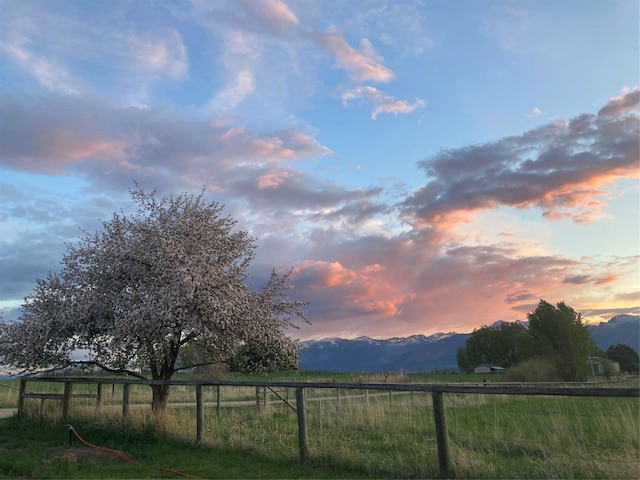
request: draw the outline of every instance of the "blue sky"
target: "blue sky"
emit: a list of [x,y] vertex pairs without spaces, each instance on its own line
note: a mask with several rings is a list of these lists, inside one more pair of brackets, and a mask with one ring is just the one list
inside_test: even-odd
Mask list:
[[115,211],[128,208],[133,180],[162,194],[205,191],[257,238],[258,254],[251,273],[257,283],[273,268],[294,271],[291,295],[307,301],[310,324],[294,333],[301,338],[372,336],[386,337],[471,329],[500,320],[523,319],[541,299],[566,302],[594,323],[620,313],[640,313],[640,194],[638,186],[639,3],[631,0],[587,1],[270,0],[192,1],[3,1],[0,31],[0,307],[10,319],[38,279],[55,270],[67,243],[77,240],[80,228],[93,231]]

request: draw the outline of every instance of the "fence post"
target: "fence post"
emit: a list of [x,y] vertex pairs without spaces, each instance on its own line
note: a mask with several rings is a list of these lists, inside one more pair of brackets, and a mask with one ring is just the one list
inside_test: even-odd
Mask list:
[[122,410],[123,418],[127,418],[129,411],[129,402],[130,384],[124,382],[123,387],[123,399]]
[[221,386],[217,384],[216,395],[216,415],[220,417],[221,407]]
[[306,427],[305,400],[304,388],[298,387],[296,390],[296,404],[298,424],[298,434],[300,458],[300,462],[303,463],[308,459],[308,440]]
[[260,387],[258,386],[255,387],[256,397],[256,411],[259,412],[260,412],[261,407],[260,394]]
[[18,415],[21,416],[24,412],[25,395],[26,391],[27,380],[24,378],[20,378],[19,392],[18,407]]
[[203,440],[204,412],[202,394],[202,385],[198,384],[195,388],[196,394],[196,407],[197,425],[196,440],[197,444],[201,444]]
[[448,437],[445,412],[442,396],[442,392],[438,391],[433,391],[432,394],[434,415],[439,464],[441,477],[449,477],[450,467],[450,462],[448,442]]
[[103,384],[99,383],[97,385],[96,408],[96,409],[100,409],[101,406],[102,398]]
[[72,381],[65,381],[64,383],[63,406],[63,410],[62,414],[64,423],[66,422],[69,416],[70,401],[73,385]]

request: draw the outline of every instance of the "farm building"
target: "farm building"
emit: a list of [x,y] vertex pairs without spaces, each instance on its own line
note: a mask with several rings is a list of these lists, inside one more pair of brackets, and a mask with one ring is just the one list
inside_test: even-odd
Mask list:
[[[590,372],[593,377],[604,376],[621,372],[619,363],[611,360],[605,359],[598,357],[590,357],[589,362]],[[607,371],[605,364],[609,364],[611,368]]]
[[474,368],[474,373],[502,373],[506,370],[504,369],[506,368],[498,366],[490,364],[482,364]]

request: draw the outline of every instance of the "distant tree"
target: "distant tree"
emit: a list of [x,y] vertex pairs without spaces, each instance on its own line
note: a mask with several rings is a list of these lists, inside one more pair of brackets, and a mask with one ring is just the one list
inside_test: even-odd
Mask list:
[[558,373],[564,381],[575,381],[585,378],[588,366],[588,359],[593,341],[586,326],[582,321],[581,315],[561,301],[555,307],[542,299],[535,311],[528,314],[529,328],[538,354],[556,357]]
[[236,352],[230,359],[230,366],[233,371],[238,371],[250,373],[264,373],[271,370],[286,371],[297,370],[299,366],[298,358],[300,347],[298,343],[287,337],[280,337],[276,342],[268,338],[253,338],[243,343]]
[[466,347],[462,346],[457,349],[457,363],[458,367],[461,372],[472,372],[475,366],[471,364]]
[[[216,355],[224,356],[242,344],[261,346],[268,345],[273,351],[281,347],[291,356],[291,344],[282,331],[304,317],[301,307],[305,303],[286,299],[288,275],[272,274],[266,285],[254,291],[246,286],[247,269],[254,255],[254,242],[245,231],[236,230],[236,221],[222,215],[222,207],[215,202],[206,202],[202,191],[199,196],[182,195],[156,199],[155,192],[148,194],[141,190],[130,192],[138,210],[133,215],[114,214],[112,219],[103,223],[103,231],[85,234],[77,246],[69,246],[61,262],[61,272],[36,281],[34,292],[25,300],[20,317],[16,323],[0,325],[0,357],[7,364],[25,371],[78,364],[69,356],[75,349],[89,349],[92,359],[81,363],[97,365],[108,371],[126,373],[141,378],[146,378],[137,368],[148,370],[153,380],[169,381],[177,370],[189,368],[199,359],[207,363]],[[169,392],[169,385],[152,385],[154,413],[165,408]],[[180,351],[189,347],[207,354],[180,357]]]
[[640,359],[638,353],[630,346],[623,344],[617,344],[609,346],[605,353],[606,358],[619,363],[621,371],[635,374],[639,373],[640,367]]
[[472,369],[483,363],[489,363],[505,367],[513,365],[531,356],[531,343],[527,327],[520,323],[500,322],[497,326],[493,327],[484,326],[475,330],[465,343],[466,360]]

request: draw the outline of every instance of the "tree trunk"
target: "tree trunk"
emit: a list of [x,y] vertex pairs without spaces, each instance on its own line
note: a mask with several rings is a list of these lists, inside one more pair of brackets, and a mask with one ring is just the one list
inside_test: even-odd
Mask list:
[[[180,343],[171,343],[171,355],[160,359],[162,360],[150,363],[150,368],[152,375],[153,381],[170,381],[175,371],[175,365],[180,347]],[[152,410],[154,414],[165,412],[170,389],[170,384],[162,384],[160,385],[152,385]],[[154,348],[150,345],[149,349],[152,353]],[[178,332],[177,337],[181,336]]]
[[170,385],[152,385],[152,410],[154,414],[161,413],[165,411],[170,390]]

